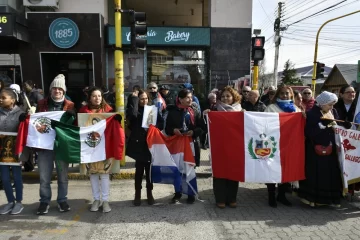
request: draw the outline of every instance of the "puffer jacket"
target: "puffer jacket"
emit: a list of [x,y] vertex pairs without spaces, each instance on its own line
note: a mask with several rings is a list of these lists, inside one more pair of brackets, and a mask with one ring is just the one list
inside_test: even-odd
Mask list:
[[10,111],[2,108],[0,108],[0,131],[5,132],[16,132],[18,131],[19,123],[19,116],[25,111],[21,110],[18,106],[16,106],[11,110]]

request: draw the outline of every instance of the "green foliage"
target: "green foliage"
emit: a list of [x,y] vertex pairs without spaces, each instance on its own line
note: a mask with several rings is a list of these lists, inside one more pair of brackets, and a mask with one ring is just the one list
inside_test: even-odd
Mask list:
[[286,85],[297,85],[302,86],[303,84],[301,79],[296,77],[296,71],[294,67],[295,65],[288,59],[284,66],[283,74],[282,83]]
[[248,149],[249,153],[253,159],[257,159],[257,158],[254,152],[253,151],[253,138],[251,138],[248,145]]

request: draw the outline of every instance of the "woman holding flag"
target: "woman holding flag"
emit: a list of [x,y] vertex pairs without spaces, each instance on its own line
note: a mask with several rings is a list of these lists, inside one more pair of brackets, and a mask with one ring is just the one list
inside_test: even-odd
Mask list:
[[[276,92],[271,104],[265,109],[265,112],[287,113],[298,112],[302,112],[294,103],[294,94],[292,88],[284,85],[279,87]],[[287,199],[285,195],[287,187],[287,184],[278,184],[278,194],[276,199],[275,197],[276,187],[276,183],[269,183],[265,185],[267,185],[268,193],[268,205],[276,209],[277,205],[277,201],[287,206],[293,205]]]
[[[228,179],[217,178],[213,177],[213,189],[215,197],[217,207],[223,209],[227,205],[232,208],[236,208],[237,204],[236,199],[238,190],[239,182]],[[220,101],[217,101],[216,106],[216,111],[227,111],[225,112],[234,111],[241,111],[243,110],[240,103],[241,101],[241,97],[236,90],[229,86],[226,86],[221,92],[221,97]],[[211,111],[208,109],[202,113],[206,114]]]
[[[0,165],[1,178],[8,203],[0,208],[0,213],[1,215],[9,213],[13,215],[21,213],[24,208],[22,204],[23,188],[22,178],[21,165],[17,166]],[[9,88],[4,88],[0,93],[0,132],[18,132],[19,121],[24,118],[25,118],[25,114],[16,104],[19,97],[13,89]],[[11,184],[11,179],[10,174],[11,170],[14,179],[15,187],[16,197],[14,197],[13,190]],[[15,153],[9,152],[13,155]]]
[[[200,114],[196,114],[192,107],[192,91],[185,88],[179,91],[178,96],[176,100],[176,105],[171,105],[167,107],[168,115],[166,119],[165,129],[165,133],[170,136],[185,136],[192,137],[193,143],[203,132],[200,126],[202,126],[202,120]],[[182,196],[182,191],[176,190],[174,197],[172,199],[172,203],[178,203]],[[192,204],[195,200],[195,193],[192,191],[188,191],[188,196],[187,203]]]
[[[100,198],[100,191],[102,195],[102,208],[104,213],[110,212],[111,210],[109,203],[110,187],[110,179],[109,174],[111,169],[112,163],[112,159],[101,159],[102,161],[87,164],[86,166],[90,175],[90,179],[92,190],[94,200],[90,209],[90,211],[94,212],[98,211],[101,205]],[[92,87],[88,92],[87,105],[80,108],[79,113],[106,113],[114,111],[106,102],[103,97],[103,93],[101,89],[96,87]],[[101,178],[101,185],[100,183]]]
[[[150,170],[152,157],[147,143],[147,129],[142,128],[142,123],[144,115],[144,107],[152,102],[147,92],[141,89],[138,91],[134,91],[129,99],[128,106],[126,113],[126,117],[129,128],[131,132],[126,150],[126,155],[136,160],[135,167],[135,197],[133,203],[136,207],[141,205],[141,198],[142,180],[145,171],[146,182],[147,196],[147,201],[149,205],[153,205],[155,202],[152,192],[153,188],[153,184],[150,178]],[[157,114],[157,128],[162,129],[164,122],[159,111]]]

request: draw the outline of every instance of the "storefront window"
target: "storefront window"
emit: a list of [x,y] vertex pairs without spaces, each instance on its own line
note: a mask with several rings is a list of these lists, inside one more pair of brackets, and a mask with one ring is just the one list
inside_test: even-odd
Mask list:
[[178,92],[181,85],[185,83],[191,83],[193,86],[196,94],[205,94],[205,61],[204,56],[205,54],[203,50],[162,50],[154,49],[148,51],[147,62],[147,66],[148,70],[147,75],[147,83],[152,82],[156,82],[159,86],[167,84],[175,94]]

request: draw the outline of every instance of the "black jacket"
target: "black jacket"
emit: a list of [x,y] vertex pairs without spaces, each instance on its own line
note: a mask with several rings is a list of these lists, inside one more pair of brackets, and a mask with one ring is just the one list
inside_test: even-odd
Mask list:
[[161,94],[162,97],[165,101],[167,106],[168,105],[174,105],[176,102],[176,96],[174,96],[169,90],[169,93],[167,95]]
[[[173,132],[175,128],[182,129],[183,127],[183,120],[186,113],[184,110],[179,108],[175,105],[169,105],[167,108],[168,114],[166,120],[165,129],[165,133],[170,136],[174,136],[174,132]],[[202,128],[204,124],[200,114],[195,114],[195,124],[189,123],[187,126],[188,130],[192,130],[194,132],[193,135],[193,139],[197,138],[198,137],[203,133]]]
[[[126,113],[126,117],[128,122],[128,126],[131,131],[127,144],[126,155],[138,161],[145,162],[151,162],[151,154],[148,148],[147,142],[146,140],[147,136],[147,132],[142,126],[142,121],[143,117],[144,107],[139,107],[139,98],[134,96],[129,97],[128,107]],[[157,127],[162,130],[164,122],[162,118],[158,112],[157,123]]]
[[[354,100],[351,105],[349,111],[346,110],[344,102],[340,97],[338,101],[334,106],[338,114],[339,120],[345,120],[343,121],[353,122],[356,106],[357,101]],[[338,124],[344,126],[344,124],[339,122],[338,123]]]
[[254,105],[248,101],[245,102],[243,107],[246,111],[263,112],[265,111],[266,107],[266,106],[262,101],[258,100],[255,104],[256,105]]

